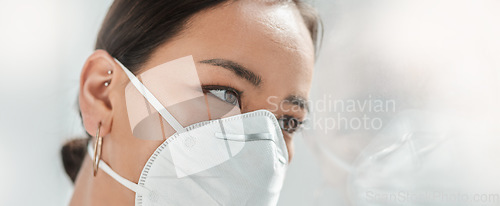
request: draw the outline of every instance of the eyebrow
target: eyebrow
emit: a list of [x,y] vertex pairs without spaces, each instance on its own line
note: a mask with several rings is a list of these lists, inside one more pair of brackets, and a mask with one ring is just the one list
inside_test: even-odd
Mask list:
[[308,113],[310,110],[307,98],[305,98],[299,95],[289,95],[283,100],[286,103],[299,106],[301,109],[305,109]]
[[199,63],[210,64],[208,65],[218,66],[227,69],[231,71],[238,76],[246,80],[256,87],[259,87],[262,81],[262,77],[249,70],[243,66],[237,63],[230,60],[222,59],[207,59],[209,60],[205,60],[199,61]]

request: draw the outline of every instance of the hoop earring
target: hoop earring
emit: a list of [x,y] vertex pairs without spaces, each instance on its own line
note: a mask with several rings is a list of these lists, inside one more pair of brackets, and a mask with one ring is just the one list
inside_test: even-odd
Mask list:
[[96,139],[94,145],[94,152],[93,167],[93,171],[94,177],[95,177],[99,168],[100,158],[101,160],[102,142],[102,137],[100,136],[100,132],[101,122],[99,122],[97,131],[96,135]]

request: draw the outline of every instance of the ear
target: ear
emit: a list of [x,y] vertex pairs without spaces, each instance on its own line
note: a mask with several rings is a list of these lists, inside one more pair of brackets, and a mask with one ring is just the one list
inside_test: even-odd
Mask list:
[[112,80],[115,73],[116,64],[113,58],[105,50],[95,50],[86,61],[82,71],[80,79],[79,102],[84,126],[87,132],[93,136],[96,134],[99,123],[101,124],[100,133],[101,136],[105,136],[110,132],[112,123],[112,106],[110,102],[109,94],[114,84],[112,84]]

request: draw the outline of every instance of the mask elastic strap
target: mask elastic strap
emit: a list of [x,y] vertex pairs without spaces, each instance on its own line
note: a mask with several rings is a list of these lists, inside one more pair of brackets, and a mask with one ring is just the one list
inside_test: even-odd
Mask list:
[[[99,163],[99,168],[101,169],[122,185],[138,194],[143,195],[149,194],[150,191],[147,189],[124,178],[111,169],[105,162],[101,160]],[[91,158],[93,159],[93,155],[94,153],[93,148],[89,142],[87,150]]]
[[158,100],[140,81],[135,75],[131,72],[120,62],[115,58],[114,59],[120,66],[124,71],[132,83],[137,89],[147,100],[160,114],[175,130],[176,132],[180,133],[185,131],[185,128],[176,120],[174,116],[169,113],[166,109]]

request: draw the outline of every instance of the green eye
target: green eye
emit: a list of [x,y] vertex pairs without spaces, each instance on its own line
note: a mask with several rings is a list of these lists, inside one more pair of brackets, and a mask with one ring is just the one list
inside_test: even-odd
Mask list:
[[238,95],[237,93],[233,91],[226,90],[225,89],[224,94],[225,101],[234,105],[238,105],[239,101],[238,103]]
[[205,89],[205,93],[209,93],[218,98],[230,104],[237,106],[239,106],[239,93],[234,90],[228,89]]
[[299,121],[298,119],[291,116],[286,115],[278,119],[281,129],[289,133],[293,133],[301,129],[304,122],[303,121]]

